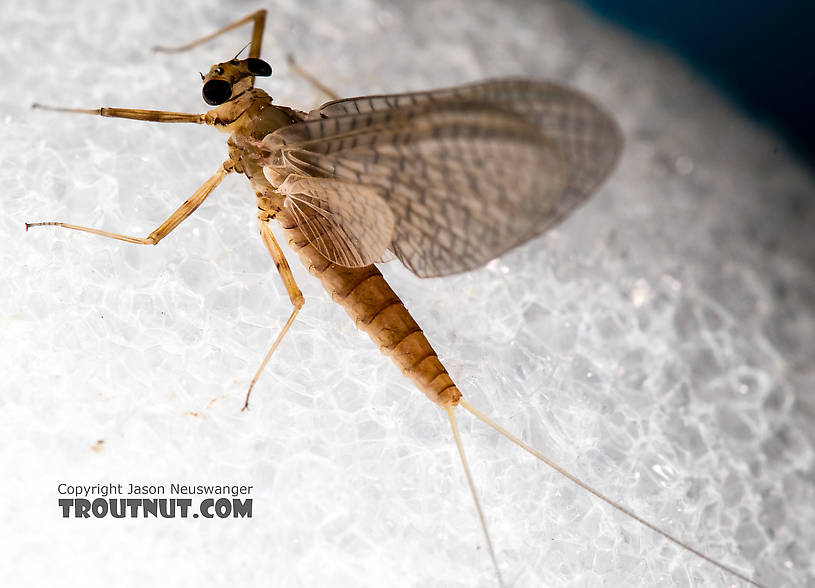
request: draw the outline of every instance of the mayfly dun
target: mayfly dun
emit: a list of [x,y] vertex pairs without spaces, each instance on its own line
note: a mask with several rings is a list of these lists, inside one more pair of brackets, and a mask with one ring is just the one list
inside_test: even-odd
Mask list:
[[292,306],[290,315],[264,356],[248,387],[244,409],[259,378],[304,305],[304,298],[268,223],[276,219],[289,245],[337,303],[342,305],[357,325],[448,418],[499,585],[504,581],[461,441],[455,413],[459,406],[600,500],[666,539],[748,584],[760,584],[663,531],[597,491],[532,448],[467,402],[420,328],[374,264],[392,255],[419,277],[443,276],[475,269],[548,230],[586,200],[612,171],[622,150],[622,134],[613,118],[582,93],[556,83],[521,79],[500,79],[434,91],[341,99],[305,72],[293,67],[333,99],[309,113],[275,105],[267,93],[255,87],[255,78],[271,76],[272,69],[260,56],[266,12],[261,10],[171,52],[190,49],[246,23],[254,24],[247,57],[214,64],[203,78],[202,98],[213,108],[202,114],[122,108],[87,109],[35,106],[52,110],[155,122],[204,124],[228,133],[228,157],[211,177],[147,237],[136,237],[60,222],[33,222],[25,227],[59,226],[136,244],[155,245],[191,215],[230,172],[247,176],[257,197],[259,234],[281,277]]

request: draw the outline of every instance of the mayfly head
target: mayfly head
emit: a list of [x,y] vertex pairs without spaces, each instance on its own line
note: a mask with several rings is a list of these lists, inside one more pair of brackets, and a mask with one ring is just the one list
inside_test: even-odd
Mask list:
[[228,62],[220,63],[212,66],[210,70],[203,78],[202,96],[207,104],[214,106],[230,101],[253,87],[255,76],[268,77],[272,72],[271,66],[263,60],[251,57],[243,60],[234,59]]

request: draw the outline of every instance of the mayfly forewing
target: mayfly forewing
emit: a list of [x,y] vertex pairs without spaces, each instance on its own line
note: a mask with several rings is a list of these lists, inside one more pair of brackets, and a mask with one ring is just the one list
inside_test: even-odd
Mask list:
[[432,91],[350,98],[329,102],[310,114],[309,118],[362,114],[392,110],[426,104],[441,104],[449,102],[475,101],[520,114],[526,117],[557,143],[565,157],[575,166],[574,189],[585,195],[611,172],[622,150],[622,134],[614,118],[587,96],[575,89],[552,82],[509,78],[488,81]]
[[[263,141],[268,154],[265,164],[274,184],[291,174],[326,178],[325,186],[362,185],[377,188],[395,217],[391,250],[412,271],[422,277],[445,275],[477,268],[535,236],[563,216],[566,205],[564,199],[572,175],[571,166],[556,142],[520,112],[482,101],[450,98],[409,106],[310,120],[278,130]],[[318,248],[332,262],[347,265],[333,250],[345,251],[355,244]],[[341,203],[337,197],[336,208],[349,205]]]

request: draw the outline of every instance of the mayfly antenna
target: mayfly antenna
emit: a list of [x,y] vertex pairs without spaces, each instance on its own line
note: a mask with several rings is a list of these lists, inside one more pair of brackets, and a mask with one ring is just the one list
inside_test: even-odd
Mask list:
[[244,45],[243,47],[233,58],[233,59],[237,59],[241,53],[245,50],[251,45],[251,41]]

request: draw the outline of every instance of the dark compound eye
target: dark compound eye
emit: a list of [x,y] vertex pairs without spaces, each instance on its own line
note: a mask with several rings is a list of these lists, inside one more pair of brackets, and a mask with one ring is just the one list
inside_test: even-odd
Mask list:
[[219,105],[229,100],[232,92],[231,86],[227,81],[221,80],[210,80],[203,85],[202,92],[203,97],[207,104],[214,105]]
[[216,67],[213,72],[216,75],[223,75],[224,71],[225,70],[221,67]]
[[264,61],[260,59],[256,58],[249,58],[246,60],[249,71],[252,75],[257,76],[266,77],[272,75],[272,69],[270,65]]

